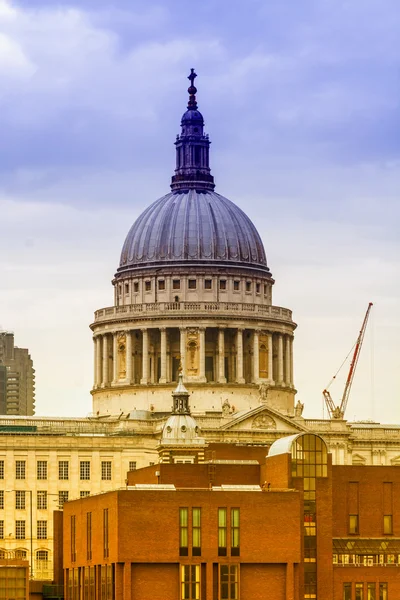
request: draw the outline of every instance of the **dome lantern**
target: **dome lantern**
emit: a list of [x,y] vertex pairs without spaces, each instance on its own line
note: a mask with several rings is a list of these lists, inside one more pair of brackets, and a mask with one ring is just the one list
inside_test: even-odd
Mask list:
[[200,191],[213,190],[215,186],[213,177],[211,174],[209,164],[209,149],[210,143],[208,135],[204,134],[204,120],[202,114],[198,111],[197,106],[196,95],[197,89],[194,85],[194,81],[197,75],[192,67],[189,77],[191,84],[188,89],[189,98],[187,110],[182,117],[181,122],[181,134],[177,136],[175,144],[176,148],[176,165],[175,174],[172,178],[171,187],[172,191],[179,191],[193,189]]

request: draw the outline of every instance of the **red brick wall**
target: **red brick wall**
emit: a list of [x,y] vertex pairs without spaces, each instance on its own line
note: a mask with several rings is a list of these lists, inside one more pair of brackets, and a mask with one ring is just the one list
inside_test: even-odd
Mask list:
[[400,471],[399,467],[383,466],[333,466],[332,470],[333,502],[333,537],[348,537],[348,486],[349,482],[358,482],[359,498],[359,536],[364,537],[383,537],[383,482],[393,482],[393,537],[400,537],[400,519],[395,516],[400,514]]
[[243,564],[240,568],[240,597],[244,599],[259,600],[273,599],[274,600],[286,600],[286,565],[282,564],[271,565],[255,564]]
[[[206,463],[207,464],[161,464],[142,469],[136,471],[132,471],[127,474],[128,481],[128,485],[134,485],[137,483],[150,483],[173,484],[178,488],[203,488],[208,489],[210,485],[219,486],[223,484],[234,485],[260,485],[260,468],[259,464],[254,465]],[[157,472],[161,473],[159,477],[154,474]]]
[[179,564],[169,564],[155,563],[153,564],[132,564],[131,582],[132,588],[131,599],[150,600],[176,600],[180,597],[179,588]]

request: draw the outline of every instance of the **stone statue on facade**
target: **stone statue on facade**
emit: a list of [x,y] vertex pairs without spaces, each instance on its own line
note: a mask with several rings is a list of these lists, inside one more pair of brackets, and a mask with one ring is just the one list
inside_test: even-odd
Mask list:
[[304,407],[304,403],[301,403],[299,399],[295,407],[295,417],[301,417],[303,412]]
[[231,412],[231,406],[228,400],[226,399],[225,399],[222,405],[222,416],[225,418],[230,416]]
[[258,388],[260,401],[262,403],[266,403],[267,401],[267,397],[269,388],[268,384],[264,383],[261,383]]

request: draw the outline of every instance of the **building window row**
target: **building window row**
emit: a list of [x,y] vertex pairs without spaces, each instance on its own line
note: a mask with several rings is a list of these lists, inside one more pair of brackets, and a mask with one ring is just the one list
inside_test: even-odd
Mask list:
[[353,565],[370,567],[377,566],[384,566],[389,565],[400,566],[400,554],[395,553],[367,554],[352,554],[342,553],[336,554],[333,554],[333,564],[337,565],[346,566],[346,565],[355,566]]
[[[260,295],[263,290],[264,295],[268,295],[268,284],[263,284],[260,282],[256,282],[254,288],[256,293]],[[199,280],[190,277],[187,281],[187,287],[189,290],[193,290],[197,289]],[[206,278],[202,280],[203,282],[203,290],[212,290],[214,282],[212,278]],[[120,297],[125,291],[125,295],[129,295],[130,291],[129,283],[125,283],[124,288],[121,282],[118,289]],[[233,291],[241,292],[242,286],[242,281],[239,279],[233,279]],[[228,279],[218,279],[218,285],[220,290],[228,290]],[[181,279],[172,279],[172,290],[180,290],[182,286],[182,282]],[[244,289],[247,293],[251,293],[253,290],[253,283],[250,279],[244,282]],[[163,279],[157,279],[157,287],[159,291],[164,291],[166,288],[166,281]],[[152,280],[149,279],[144,281],[144,288],[145,292],[152,292]],[[140,290],[139,282],[135,281],[133,284],[133,292],[138,294]]]
[[[36,466],[36,474],[37,480],[48,480],[48,460],[38,460]],[[18,480],[26,480],[26,460],[15,460],[15,478]],[[62,460],[58,462],[58,480],[69,480],[69,460]],[[112,461],[101,461],[101,476],[102,480],[112,480]],[[90,461],[80,461],[80,480],[90,480]],[[4,461],[0,461],[0,479],[4,479]],[[137,464],[132,462],[128,464]],[[130,466],[129,470],[133,470]],[[0,501],[0,509],[1,505],[1,498]]]
[[[218,596],[220,600],[239,600],[239,564],[219,564],[218,580],[219,595]],[[186,564],[180,566],[180,576],[181,600],[200,600],[201,596],[201,565],[197,564]]]
[[[228,521],[228,508],[218,508],[218,556],[227,556],[228,552],[228,547],[230,547],[230,556],[240,556],[240,508],[230,508],[230,527]],[[229,527],[230,529],[230,541],[228,538]]]
[[[189,548],[191,548],[191,556],[201,556],[201,509],[197,507],[193,507],[190,511],[188,507],[181,507],[179,510],[179,552],[180,556],[189,556]],[[229,547],[231,556],[240,556],[240,508],[231,508],[228,514],[227,507],[218,508],[218,556],[227,556]]]
[[[359,520],[359,514],[350,514],[348,522],[348,530],[350,535],[357,535],[360,533]],[[393,535],[393,514],[384,514],[382,524],[382,531],[384,535]]]
[[389,600],[388,589],[388,582],[358,582],[354,583],[346,582],[343,585],[343,600]]
[[115,600],[115,574],[113,565],[96,565],[98,566],[69,569],[67,573],[67,597],[71,599],[83,598],[86,600],[91,600],[98,597],[102,600]]

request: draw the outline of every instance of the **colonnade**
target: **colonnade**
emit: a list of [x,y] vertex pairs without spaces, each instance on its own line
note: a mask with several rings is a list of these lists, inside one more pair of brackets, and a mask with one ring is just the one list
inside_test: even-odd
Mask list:
[[165,384],[177,380],[178,369],[182,369],[185,381],[202,383],[211,382],[219,384],[236,383],[264,383],[285,387],[293,387],[293,338],[291,334],[265,330],[223,326],[209,327],[150,327],[98,333],[94,334],[94,389],[120,385],[132,385]]

